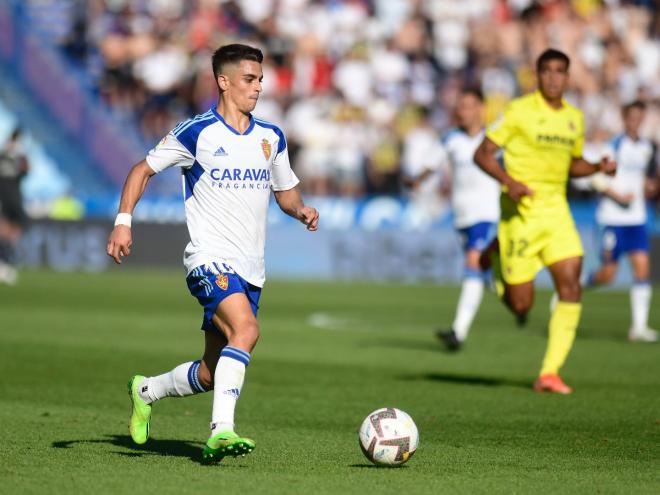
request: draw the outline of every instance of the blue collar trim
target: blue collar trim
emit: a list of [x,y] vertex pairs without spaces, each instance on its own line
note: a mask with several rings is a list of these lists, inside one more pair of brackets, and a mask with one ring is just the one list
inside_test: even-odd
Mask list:
[[255,125],[255,120],[250,113],[249,120],[249,124],[247,128],[244,133],[241,133],[226,122],[224,118],[219,114],[215,108],[212,108],[211,110],[218,120],[222,123],[232,132],[237,135],[247,135],[251,132]]

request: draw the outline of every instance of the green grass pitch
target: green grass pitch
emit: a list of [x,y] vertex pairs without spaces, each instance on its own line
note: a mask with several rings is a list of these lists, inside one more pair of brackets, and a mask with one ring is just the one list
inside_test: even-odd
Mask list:
[[[444,353],[432,335],[433,328],[450,322],[458,289],[429,285],[269,282],[263,294],[260,317],[262,337],[252,359],[237,412],[237,431],[258,441],[256,451],[246,458],[229,459],[211,467],[199,463],[210,420],[211,395],[165,400],[154,406],[151,441],[143,446],[132,445],[127,430],[129,404],[125,385],[131,373],[157,374],[201,355],[202,333],[198,330],[202,310],[188,293],[181,272],[112,271],[104,274],[25,273],[17,288],[0,287],[0,493],[290,494],[295,493],[486,493],[660,493],[660,345],[630,344],[625,339],[629,317],[627,292],[587,293],[578,340],[562,375],[577,391],[571,396],[536,395],[530,388],[544,351],[549,292],[540,292],[528,328],[520,330],[491,294],[486,294],[466,348],[456,356]],[[364,416],[383,405],[397,407],[411,414],[420,429],[420,448],[410,462],[399,469],[373,468],[359,451],[356,432]],[[660,304],[654,304],[650,321],[660,327]]]

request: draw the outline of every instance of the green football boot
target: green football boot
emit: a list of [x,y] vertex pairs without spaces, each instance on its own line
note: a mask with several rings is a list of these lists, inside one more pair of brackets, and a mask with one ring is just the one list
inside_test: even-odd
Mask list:
[[234,431],[225,431],[214,435],[208,440],[203,451],[203,461],[208,463],[221,461],[224,457],[229,456],[233,457],[244,456],[254,450],[255,446],[255,442],[251,439],[239,437]]
[[129,425],[129,431],[133,441],[137,444],[145,444],[149,437],[150,421],[152,407],[141,399],[138,389],[138,385],[146,378],[140,375],[135,375],[128,381],[128,392],[132,405],[132,410]]

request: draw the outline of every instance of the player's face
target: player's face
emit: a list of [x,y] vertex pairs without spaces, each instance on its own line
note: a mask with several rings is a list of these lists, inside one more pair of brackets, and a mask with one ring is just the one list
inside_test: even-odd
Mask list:
[[233,102],[240,111],[244,113],[251,112],[255,107],[262,89],[263,70],[259,62],[247,60],[242,60],[241,63],[228,65],[221,75],[218,76],[218,85],[223,92],[223,96]]
[[544,96],[548,99],[556,99],[561,98],[567,87],[569,74],[568,73],[568,68],[565,62],[561,60],[549,60],[543,63],[537,75],[539,89]]
[[460,127],[469,128],[482,124],[483,105],[477,97],[471,94],[464,94],[460,96],[456,109],[457,122]]
[[639,131],[644,119],[645,115],[644,110],[638,108],[632,107],[626,112],[623,117],[626,133],[634,136],[638,135]]

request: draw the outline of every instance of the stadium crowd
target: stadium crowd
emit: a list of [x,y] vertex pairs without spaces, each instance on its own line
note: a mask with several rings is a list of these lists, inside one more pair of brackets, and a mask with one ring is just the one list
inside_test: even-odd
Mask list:
[[493,121],[511,98],[534,88],[533,60],[547,45],[562,49],[572,57],[570,99],[585,111],[588,143],[599,143],[621,130],[620,106],[639,97],[650,105],[642,134],[660,143],[660,13],[656,1],[592,0],[197,0],[28,0],[25,6],[34,24],[92,79],[100,95],[121,118],[136,121],[146,143],[155,143],[180,120],[207,110],[218,99],[209,62],[210,55],[219,45],[237,40],[261,47],[268,58],[264,61],[264,89],[255,114],[281,124],[286,129],[293,166],[310,194],[400,194],[404,188],[401,174],[431,138],[435,139],[452,125],[451,109],[462,86],[478,86],[485,96],[487,121]]

